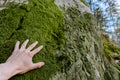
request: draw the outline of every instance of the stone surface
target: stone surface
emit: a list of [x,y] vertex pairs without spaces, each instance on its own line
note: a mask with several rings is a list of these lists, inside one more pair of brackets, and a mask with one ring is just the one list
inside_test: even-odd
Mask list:
[[28,4],[29,3],[28,0],[0,0],[0,10],[2,10],[6,8],[8,8],[9,4],[12,3],[19,5],[18,4],[20,5],[23,4]]
[[11,53],[16,40],[20,40],[22,43],[25,39],[29,38],[31,43],[37,40],[43,45],[44,45],[44,49],[33,58],[33,61],[36,62],[40,61],[40,60],[45,62],[47,64],[41,69],[35,70],[23,75],[19,75],[12,78],[9,80],[119,80],[119,78],[118,69],[114,66],[115,64],[112,60],[110,61],[109,62],[107,58],[103,51],[103,47],[101,38],[99,30],[95,19],[91,13],[90,9],[83,4],[80,0],[32,0],[27,4],[23,4],[19,6],[14,5],[9,7],[8,9],[1,10],[0,13],[0,49],[1,47],[0,54],[0,62],[4,62],[8,57]]
[[55,3],[60,7],[64,8],[66,10],[70,7],[75,7],[75,8],[80,10],[82,12],[93,13],[89,10],[91,9],[89,8],[83,4],[80,0],[55,0]]

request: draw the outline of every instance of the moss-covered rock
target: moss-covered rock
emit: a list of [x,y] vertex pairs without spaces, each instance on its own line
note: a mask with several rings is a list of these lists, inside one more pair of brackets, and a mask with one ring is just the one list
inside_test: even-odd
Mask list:
[[[44,49],[41,52],[34,56],[33,61],[36,62],[41,61],[43,61],[47,64],[42,68],[37,70],[31,71],[23,75],[18,75],[10,79],[13,80],[109,80],[119,80],[119,77],[116,78],[116,74],[118,77],[118,72],[116,72],[116,68],[114,68],[113,63],[115,62],[109,62],[104,53],[103,48],[102,41],[98,27],[96,21],[91,13],[90,9],[83,4],[80,0],[55,0],[55,4],[53,0],[30,0],[28,4],[16,5],[12,5],[7,9],[0,11],[0,49],[1,47],[0,54],[0,62],[5,62],[5,61],[11,54],[13,48],[16,41],[19,40],[22,42],[26,39],[30,39],[30,43],[29,44],[37,40],[41,43],[40,44],[44,45]],[[112,74],[115,73],[114,75]]]
[[116,45],[115,45],[113,41],[111,41],[108,35],[102,32],[101,31],[102,42],[103,40],[104,51],[106,55],[112,58],[116,57],[114,56],[117,55],[117,57],[120,57],[120,48]]
[[0,54],[0,62],[4,62],[8,57],[11,53],[13,49],[13,47],[16,41],[19,40],[22,42],[26,39],[30,39],[30,43],[31,43],[37,40],[38,42],[39,40],[40,44],[44,45],[44,48],[41,53],[39,53],[34,57],[33,61],[35,62],[39,61],[43,61],[47,64],[40,70],[40,69],[33,71],[30,72],[24,75],[20,76],[13,77],[11,80],[46,80],[44,79],[48,80],[50,77],[52,75],[57,71],[60,69],[59,65],[56,61],[56,50],[60,50],[60,49],[64,43],[64,39],[63,22],[63,18],[64,18],[62,13],[54,3],[54,1],[52,0],[31,0],[28,5],[24,4],[22,6],[12,5],[9,9],[5,9],[1,11],[0,12],[0,49],[1,47]]

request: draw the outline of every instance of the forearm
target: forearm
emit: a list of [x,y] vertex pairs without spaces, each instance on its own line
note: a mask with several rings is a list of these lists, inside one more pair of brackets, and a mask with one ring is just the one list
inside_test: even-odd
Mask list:
[[0,80],[7,80],[18,73],[16,68],[11,65],[8,63],[2,63],[4,64],[0,64]]

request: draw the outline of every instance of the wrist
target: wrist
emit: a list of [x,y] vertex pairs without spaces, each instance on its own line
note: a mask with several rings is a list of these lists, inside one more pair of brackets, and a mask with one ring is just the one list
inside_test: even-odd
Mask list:
[[0,64],[0,80],[7,80],[18,73],[17,69],[18,68],[13,66],[9,63],[2,63],[4,64]]

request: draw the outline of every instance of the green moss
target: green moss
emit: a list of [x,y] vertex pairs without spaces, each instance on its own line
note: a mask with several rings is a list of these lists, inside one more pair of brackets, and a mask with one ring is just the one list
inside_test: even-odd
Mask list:
[[106,47],[104,50],[106,54],[107,52],[107,55],[112,56],[112,52],[108,49]]
[[[65,21],[63,22],[64,15],[62,13],[54,3],[54,0],[31,0],[29,4],[27,5],[23,4],[22,6],[13,5],[8,9],[0,11],[0,45],[0,57],[0,62],[3,62],[10,56],[16,41],[19,40],[22,42],[26,39],[30,39],[30,44],[35,41],[38,40],[43,46],[44,44],[44,48],[41,52],[34,56],[33,61],[35,62],[42,61],[43,61],[47,64],[41,69],[39,69],[35,70],[23,75],[18,75],[10,79],[13,80],[48,80],[52,77],[57,77],[53,74],[57,73],[59,78],[59,73],[63,74],[66,78],[60,77],[60,80],[63,79],[72,80],[70,79],[79,80],[79,79],[86,80],[97,80],[102,78],[102,80],[106,79],[107,80],[108,78],[113,79],[112,77],[115,77],[111,74],[113,74],[112,70],[114,70],[108,66],[112,66],[104,57],[102,48],[101,44],[101,40],[99,34],[98,28],[96,28],[96,24],[93,15],[92,15],[88,13],[82,13],[75,7],[69,7],[65,12]],[[110,51],[111,48],[112,47],[105,43],[106,50],[105,48],[106,53],[111,54],[112,51],[119,51],[116,49]],[[106,72],[103,71],[106,69]],[[105,76],[104,78],[102,77]]]
[[107,55],[113,57],[111,56],[115,53],[119,55],[120,55],[120,51],[119,47],[115,46],[112,41],[111,42],[109,38],[106,39],[105,37],[103,40],[104,50]]
[[59,65],[61,64],[57,63],[56,56],[56,50],[57,50],[61,49],[64,43],[65,38],[62,24],[63,24],[63,15],[56,5],[55,5],[53,0],[31,0],[29,4],[27,5],[23,4],[22,6],[13,6],[8,9],[7,9],[0,11],[0,49],[0,62],[4,62],[8,57],[11,53],[13,49],[14,45],[17,40],[20,40],[22,44],[22,42],[27,39],[30,39],[30,44],[36,40],[40,42],[40,44],[44,45],[44,49],[33,58],[33,61],[35,62],[42,61],[43,61],[47,64],[41,69],[35,70],[21,76],[21,75],[13,77],[11,80],[48,80],[54,73],[60,69]]

